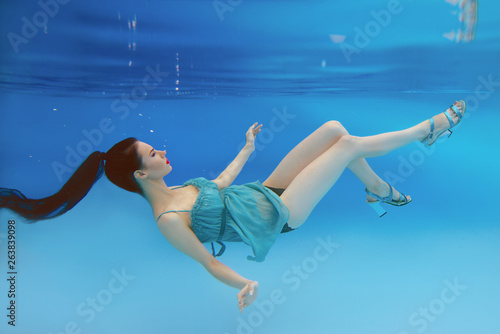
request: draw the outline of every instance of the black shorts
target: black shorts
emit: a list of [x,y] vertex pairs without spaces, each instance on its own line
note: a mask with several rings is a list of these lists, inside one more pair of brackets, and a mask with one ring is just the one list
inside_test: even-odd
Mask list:
[[[281,196],[281,195],[285,189],[281,188],[277,188],[265,186],[267,188],[271,190],[279,196]],[[281,232],[279,233],[286,233],[294,230],[297,230],[288,226],[288,223],[285,223],[285,224],[283,227]]]

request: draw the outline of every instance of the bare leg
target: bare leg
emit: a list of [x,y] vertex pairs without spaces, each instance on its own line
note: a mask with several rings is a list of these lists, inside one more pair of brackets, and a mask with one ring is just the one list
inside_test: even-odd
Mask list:
[[[309,160],[307,165],[303,167],[304,147],[314,147],[314,141],[306,145],[302,145],[309,137],[292,150],[265,182],[279,182],[284,185],[277,186],[272,183],[269,186],[287,188],[280,197],[291,212],[288,225],[293,228],[300,226],[307,218],[312,210],[338,179],[346,167],[351,167],[357,176],[367,185],[368,189],[382,197],[386,197],[389,192],[388,185],[385,194],[370,187],[370,183],[380,183],[379,179],[367,165],[363,158],[379,156],[418,140],[422,140],[429,132],[431,123],[427,120],[417,125],[405,130],[380,134],[375,136],[359,137],[344,135],[334,144],[316,156],[314,160]],[[448,121],[443,113],[434,116],[435,126],[435,134],[450,127]],[[458,118],[454,111],[450,109],[449,109],[455,122]],[[461,104],[455,101],[455,106],[461,110]]]
[[[360,181],[364,184],[366,188],[374,193],[378,194],[385,193],[386,184],[371,168],[367,162],[365,158],[358,158],[351,161],[346,167],[351,170]],[[399,193],[395,190],[393,196],[396,201],[399,197]]]
[[[390,192],[390,186],[375,175],[371,175],[367,172],[366,167],[362,167],[363,163],[362,162],[353,166],[353,163],[360,158],[353,160],[348,166],[353,172],[357,170],[356,174],[365,184],[370,191],[377,194],[382,197],[387,197]],[[409,143],[402,142],[395,146],[391,145],[390,143],[384,142],[378,144],[374,141],[368,141],[369,149],[372,153],[365,154],[364,157],[370,157],[383,155],[393,150]],[[436,124],[435,133],[439,133],[449,128],[449,124],[443,112],[433,117]],[[410,131],[418,128],[422,129],[425,138],[425,136],[428,132],[430,124],[429,121],[424,121],[418,125],[409,129],[402,131]],[[458,116],[450,107],[448,110],[455,123],[458,121]],[[394,189],[393,199],[397,200],[400,198],[400,194]],[[379,135],[381,139],[386,138],[395,133],[387,133],[385,134]],[[461,105],[458,101],[453,104],[463,113]],[[375,201],[375,199],[367,195],[368,201]],[[374,137],[365,137],[366,140]],[[411,200],[411,196],[407,196],[409,200]],[[378,185],[375,183],[378,179]]]
[[[343,136],[349,134],[345,128],[338,121],[329,121],[317,129],[290,151],[273,172],[263,183],[264,185],[277,188],[286,188],[298,174],[303,169],[310,163],[338,141]],[[364,158],[355,159],[347,166],[361,181],[370,191],[387,196],[389,189],[385,195],[387,185],[370,167]],[[398,200],[399,193],[395,191],[393,197]]]
[[[350,162],[347,167],[358,177],[369,191],[380,196],[384,198],[390,195],[390,186],[375,173],[368,164],[364,158],[358,158]],[[396,201],[400,199],[400,194],[393,186],[393,193],[392,198]],[[367,201],[374,202],[378,200],[367,194]],[[411,200],[411,196],[407,195],[408,200]]]
[[425,121],[418,125],[405,130],[387,133],[366,137],[356,137],[348,135],[341,137],[336,144],[332,146],[302,170],[293,180],[280,197],[291,213],[288,223],[291,228],[296,228],[305,222],[313,209],[335,183],[348,165],[356,159],[379,156],[418,140],[422,139],[428,134],[429,122]]

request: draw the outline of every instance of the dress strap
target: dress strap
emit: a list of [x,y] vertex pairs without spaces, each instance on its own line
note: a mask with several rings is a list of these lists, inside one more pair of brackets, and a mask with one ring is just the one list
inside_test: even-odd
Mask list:
[[190,210],[169,210],[171,211],[167,211],[162,213],[158,216],[157,221],[159,220],[162,215],[170,212],[190,212]]
[[226,247],[224,243],[221,242],[222,239],[225,231],[226,223],[226,217],[227,209],[224,205],[223,213],[222,211],[221,225],[218,237],[216,242],[222,247],[216,255],[215,253],[214,245],[213,241],[211,244],[212,248],[212,254],[214,257],[218,257],[222,255],[225,251]]
[[217,241],[216,241],[221,247],[221,248],[217,254],[215,254],[214,243],[213,241],[211,244],[212,250],[212,254],[214,257],[218,257],[222,255],[225,251],[226,247],[223,242]]
[[[190,212],[190,210],[169,210],[171,211],[167,211],[162,213],[158,216],[157,221],[158,221],[163,214],[171,212]],[[172,188],[172,190],[175,189],[184,187],[187,185],[182,185],[180,186],[179,186]]]

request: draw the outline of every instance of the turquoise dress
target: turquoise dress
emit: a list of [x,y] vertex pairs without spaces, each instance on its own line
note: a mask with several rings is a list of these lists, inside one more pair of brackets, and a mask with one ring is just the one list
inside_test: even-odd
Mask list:
[[[211,242],[213,251],[213,242],[218,242],[222,247],[221,251],[215,256],[219,256],[225,251],[225,246],[221,241],[236,242],[243,242],[252,248],[254,256],[248,256],[247,259],[259,262],[263,261],[289,218],[289,213],[288,209],[274,192],[263,186],[260,181],[239,185],[232,185],[219,191],[217,184],[202,177],[187,180],[181,187],[193,185],[199,189],[199,193],[190,215],[192,223],[192,230],[202,243]],[[189,210],[171,210],[161,214],[157,219],[167,212],[189,212]]]

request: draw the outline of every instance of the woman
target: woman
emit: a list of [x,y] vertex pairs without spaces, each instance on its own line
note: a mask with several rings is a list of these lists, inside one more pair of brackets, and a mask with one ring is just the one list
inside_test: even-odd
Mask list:
[[[374,173],[364,158],[379,156],[418,140],[430,146],[441,136],[451,134],[451,128],[460,122],[465,112],[465,101],[453,103],[447,111],[408,129],[366,137],[351,137],[339,122],[333,121],[326,122],[289,152],[273,172],[262,184],[258,181],[242,185],[231,185],[254,149],[255,136],[260,132],[262,125],[253,124],[246,133],[246,145],[231,164],[213,181],[202,178],[192,179],[177,187],[168,187],[163,179],[172,169],[165,151],[158,151],[149,145],[134,138],[128,138],[114,145],[107,153],[95,152],[88,157],[57,194],[43,199],[29,199],[17,190],[0,188],[0,207],[11,209],[29,220],[39,220],[57,217],[69,210],[81,200],[100,177],[104,169],[109,180],[123,189],[140,194],[150,203],[160,231],[173,246],[202,264],[213,277],[241,291],[237,294],[239,311],[253,302],[258,293],[258,282],[249,280],[241,276],[215,258],[223,253],[225,246],[220,241],[242,241],[251,246],[255,256],[249,260],[263,261],[270,248],[279,234],[297,229],[302,225],[318,202],[329,190],[347,167],[366,185],[367,203],[378,205],[382,202],[398,206],[409,204],[411,198],[397,192]],[[223,247],[217,255],[213,249],[213,242],[219,242]],[[213,254],[209,253],[201,243],[212,242]]]

